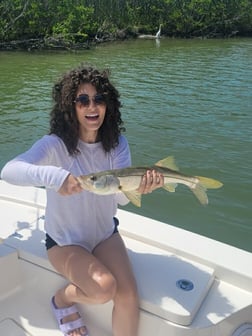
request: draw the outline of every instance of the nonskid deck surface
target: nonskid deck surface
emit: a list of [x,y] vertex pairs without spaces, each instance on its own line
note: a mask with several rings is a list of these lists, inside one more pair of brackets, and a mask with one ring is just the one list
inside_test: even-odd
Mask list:
[[[245,271],[252,262],[250,254],[184,231],[146,218],[119,210],[120,226],[136,276],[141,300],[141,315],[139,336],[165,336],[169,334],[179,336],[195,336],[196,328],[198,336],[226,335],[231,336],[236,328],[243,323],[252,322],[252,281],[250,272]],[[50,300],[56,290],[65,284],[65,280],[57,274],[47,260],[44,244],[44,212],[45,194],[43,190],[32,188],[19,188],[3,184],[0,180],[0,210],[3,215],[4,224],[0,226],[0,236],[5,237],[4,244],[0,244],[0,335],[19,336],[61,336],[51,311]],[[112,336],[111,325],[112,303],[103,305],[87,306],[83,305],[79,306],[88,327],[90,336]],[[188,291],[181,290],[176,284],[179,279],[193,282],[193,289]],[[195,245],[202,253],[194,253]]]
[[9,319],[7,319],[1,322],[0,323],[0,335],[4,335],[19,336],[30,336],[25,330],[16,323],[16,321]]

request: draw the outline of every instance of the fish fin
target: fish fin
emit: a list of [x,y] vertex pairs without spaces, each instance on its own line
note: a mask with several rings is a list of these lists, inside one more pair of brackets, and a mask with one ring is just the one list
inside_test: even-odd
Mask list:
[[127,191],[122,190],[122,191],[125,195],[135,206],[140,207],[141,207],[141,194],[135,190]]
[[168,183],[164,185],[163,188],[168,191],[171,192],[175,192],[175,190],[177,186],[177,184],[175,183]]
[[217,189],[223,186],[223,183],[217,180],[210,178],[198,176],[197,177],[199,180],[202,186],[204,186],[205,189]]
[[206,189],[201,183],[197,183],[194,188],[190,188],[190,189],[194,194],[199,201],[202,205],[207,205],[208,203],[208,198],[206,193]]
[[155,165],[159,167],[163,167],[168,168],[175,171],[179,171],[179,170],[175,162],[175,160],[173,156],[168,156],[168,157],[157,162]]

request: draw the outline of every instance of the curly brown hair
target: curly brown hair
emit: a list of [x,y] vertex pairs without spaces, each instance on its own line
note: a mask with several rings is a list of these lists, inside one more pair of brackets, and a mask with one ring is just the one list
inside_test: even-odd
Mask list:
[[109,79],[110,74],[108,70],[104,70],[100,71],[92,66],[80,64],[80,66],[64,74],[60,80],[53,86],[52,96],[54,101],[54,105],[51,112],[50,127],[50,134],[55,134],[61,138],[65,144],[70,155],[79,153],[77,146],[79,138],[79,123],[76,116],[75,103],[76,96],[79,86],[84,83],[89,83],[95,86],[97,92],[105,96],[106,104],[106,111],[103,123],[98,132],[97,140],[101,141],[105,151],[108,152],[118,144],[121,131],[125,131],[121,117],[120,107],[122,106],[119,99],[120,95],[116,88],[112,84]]

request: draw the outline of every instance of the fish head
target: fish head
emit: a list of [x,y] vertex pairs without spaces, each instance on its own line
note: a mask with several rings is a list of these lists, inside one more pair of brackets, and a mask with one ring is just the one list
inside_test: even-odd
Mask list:
[[120,182],[118,178],[115,175],[111,174],[96,173],[96,174],[85,175],[77,177],[78,181],[80,182],[81,186],[84,190],[87,190],[97,194],[103,195],[116,193],[120,191]]

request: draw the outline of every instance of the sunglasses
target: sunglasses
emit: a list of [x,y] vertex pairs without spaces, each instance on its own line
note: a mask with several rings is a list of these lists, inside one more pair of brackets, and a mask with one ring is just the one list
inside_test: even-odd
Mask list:
[[97,94],[90,99],[89,95],[85,94],[81,94],[75,99],[74,103],[80,102],[79,103],[83,106],[88,107],[90,105],[91,101],[92,100],[95,105],[101,105],[105,104],[106,101],[104,95],[100,94]]

